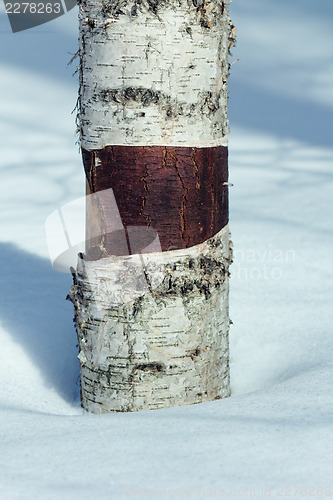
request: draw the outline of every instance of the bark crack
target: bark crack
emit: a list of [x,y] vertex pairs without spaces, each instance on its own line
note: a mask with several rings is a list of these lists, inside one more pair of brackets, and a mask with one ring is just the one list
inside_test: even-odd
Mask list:
[[199,168],[195,159],[196,150],[193,154],[191,157],[195,170],[195,175],[197,180],[196,183],[196,188],[199,189],[200,189],[200,181],[199,172]]
[[211,233],[213,233],[214,222],[215,216],[215,197],[214,186],[215,170],[216,169],[212,168],[211,185],[212,201],[211,220],[210,229],[211,227]]
[[[185,185],[177,166],[178,160],[175,154],[170,151],[169,152],[170,156],[173,161],[173,165],[176,171],[177,176],[179,179],[181,183],[183,190],[183,197],[181,210],[180,212],[182,228],[181,237],[183,239],[185,239],[185,235],[187,228],[186,217],[185,213],[189,190]],[[188,234],[187,239],[187,245],[189,244],[189,240],[190,238]]]
[[147,227],[151,227],[152,220],[149,215],[149,214],[144,213],[144,207],[146,206],[147,198],[149,194],[149,192],[148,183],[146,179],[149,177],[148,166],[149,165],[145,164],[145,168],[146,170],[145,175],[139,179],[143,182],[145,193],[142,197],[142,204],[139,214],[145,216],[148,224]]

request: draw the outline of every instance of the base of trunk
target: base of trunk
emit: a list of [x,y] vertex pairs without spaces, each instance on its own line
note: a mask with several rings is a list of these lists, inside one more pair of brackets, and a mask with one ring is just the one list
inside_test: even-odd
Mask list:
[[74,283],[69,296],[75,307],[75,321],[80,350],[82,407],[91,412],[97,413],[134,411],[191,404],[230,396],[228,335],[229,330],[228,295],[228,268],[232,258],[228,225],[217,234],[203,243],[190,248],[165,252],[122,256],[111,256],[95,261],[89,261],[79,258],[77,270],[73,271]]

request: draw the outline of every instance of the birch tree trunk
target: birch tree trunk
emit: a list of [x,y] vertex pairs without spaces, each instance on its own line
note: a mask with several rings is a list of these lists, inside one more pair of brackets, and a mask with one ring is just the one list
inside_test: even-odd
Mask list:
[[228,224],[227,103],[228,52],[234,40],[234,32],[225,1],[219,0],[83,0],[80,6],[80,72],[79,117],[81,145],[89,198],[87,209],[87,246],[85,255],[80,255],[70,296],[75,308],[75,320],[80,350],[82,406],[91,412],[132,411],[195,403],[224,397],[230,395],[228,348],[229,317],[228,310],[228,272],[231,256]]

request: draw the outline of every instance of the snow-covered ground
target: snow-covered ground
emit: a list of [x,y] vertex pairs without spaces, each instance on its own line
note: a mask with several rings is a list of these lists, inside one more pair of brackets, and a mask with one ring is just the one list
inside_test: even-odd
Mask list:
[[333,445],[333,337],[332,333],[333,275],[332,255],[333,243],[333,70],[332,1],[288,0],[235,0],[230,9],[238,31],[238,47],[234,51],[230,91],[230,177],[231,183],[230,223],[235,250],[231,284],[231,376],[233,392],[231,398],[200,405],[131,414],[88,415],[80,408],[78,390],[78,365],[71,304],[64,300],[72,281],[69,275],[54,272],[49,261],[44,233],[45,219],[54,209],[84,194],[84,176],[75,136],[74,114],[77,82],[66,64],[76,50],[76,9],[55,21],[26,32],[12,34],[3,10],[0,16],[0,170],[1,174],[0,221],[0,498],[5,499],[179,498],[298,497],[328,497],[332,495]]

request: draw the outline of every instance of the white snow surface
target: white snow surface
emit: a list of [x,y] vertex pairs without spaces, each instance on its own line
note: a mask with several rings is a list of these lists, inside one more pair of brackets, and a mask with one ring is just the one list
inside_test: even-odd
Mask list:
[[332,257],[333,241],[333,180],[332,1],[322,0],[315,5],[311,0],[235,0],[229,10],[238,29],[238,44],[232,58],[240,60],[232,66],[229,107],[231,128],[230,145],[230,223],[236,256],[232,268],[230,307],[233,323],[230,336],[232,397],[199,405],[146,412],[93,416],[80,409],[76,339],[72,319],[72,305],[64,300],[71,284],[71,276],[55,272],[49,263],[43,222],[54,209],[84,194],[84,174],[76,141],[73,109],[77,98],[77,79],[71,77],[76,65],[65,67],[77,46],[76,9],[55,21],[29,31],[13,34],[2,9],[0,15],[0,186],[0,346],[0,499],[88,499],[149,498],[328,497],[332,495],[333,445],[333,337],[332,333],[333,275]]

